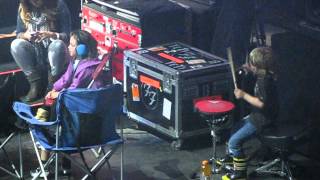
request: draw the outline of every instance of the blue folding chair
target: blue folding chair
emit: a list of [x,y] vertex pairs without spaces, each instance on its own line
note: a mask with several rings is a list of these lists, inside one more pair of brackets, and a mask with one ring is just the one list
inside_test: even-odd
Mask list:
[[[122,138],[117,134],[115,126],[115,121],[120,117],[123,99],[121,85],[116,84],[98,89],[79,89],[65,90],[60,93],[56,102],[56,119],[45,122],[40,122],[34,117],[30,106],[20,102],[15,102],[13,108],[17,115],[29,124],[30,132],[34,147],[40,166],[41,170],[45,176],[44,170],[55,158],[55,179],[58,180],[58,156],[60,155],[72,161],[70,162],[82,170],[87,174],[81,179],[85,179],[91,176],[95,176],[96,173],[106,162],[111,170],[111,168],[108,160],[119,146],[123,144]],[[105,147],[110,146],[107,152],[103,149],[102,157],[93,166],[89,167],[82,152],[95,147]],[[39,152],[36,143],[39,143],[45,150],[53,152],[46,164],[41,163]],[[47,130],[43,131],[44,127],[55,129],[55,136],[50,140],[47,134]],[[74,153],[80,153],[82,161],[82,163],[74,159],[70,155]],[[123,178],[123,164],[121,159],[120,171],[121,173],[120,177]],[[121,157],[122,159],[122,150]]]

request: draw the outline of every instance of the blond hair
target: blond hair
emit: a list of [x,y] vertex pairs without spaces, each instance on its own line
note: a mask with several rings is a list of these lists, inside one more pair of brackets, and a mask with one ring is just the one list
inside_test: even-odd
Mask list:
[[269,47],[259,47],[252,50],[249,55],[249,64],[253,65],[254,66],[259,69],[268,71],[273,69],[274,63],[274,59],[272,49]]

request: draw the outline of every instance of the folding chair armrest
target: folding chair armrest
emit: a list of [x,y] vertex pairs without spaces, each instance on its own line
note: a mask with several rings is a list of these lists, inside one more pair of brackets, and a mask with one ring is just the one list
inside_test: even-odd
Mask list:
[[14,102],[13,107],[13,109],[17,115],[28,123],[28,124],[40,126],[50,126],[56,124],[56,121],[44,122],[42,122],[36,119],[32,113],[31,108],[31,106],[27,104],[19,102]]

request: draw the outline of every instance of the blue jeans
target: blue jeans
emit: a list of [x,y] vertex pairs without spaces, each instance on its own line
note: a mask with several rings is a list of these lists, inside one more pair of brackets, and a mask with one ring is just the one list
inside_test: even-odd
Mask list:
[[245,141],[254,136],[257,130],[255,126],[249,121],[250,116],[246,116],[242,121],[243,125],[231,136],[228,142],[228,150],[232,157],[243,157],[244,155],[242,149],[242,145]]
[[[30,42],[23,39],[15,39],[11,44],[11,53],[13,57],[17,64],[27,76],[31,74],[31,73],[35,71],[39,71],[38,63],[36,57],[36,52],[35,48]],[[69,56],[67,52],[67,48],[63,41],[59,40],[53,40],[55,41],[51,42],[45,53],[47,53],[47,62],[50,66],[50,71],[52,76],[55,76],[60,74],[64,72],[64,68],[69,58]]]

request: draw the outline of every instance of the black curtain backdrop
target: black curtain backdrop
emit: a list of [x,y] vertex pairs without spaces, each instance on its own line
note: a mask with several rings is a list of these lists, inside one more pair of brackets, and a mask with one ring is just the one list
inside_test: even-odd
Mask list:
[[277,56],[278,86],[279,93],[280,109],[279,119],[283,121],[299,121],[316,120],[320,121],[319,117],[320,113],[319,106],[320,108],[320,94],[319,96],[320,88],[320,50],[319,41],[296,33],[280,33],[272,36],[272,46]]

